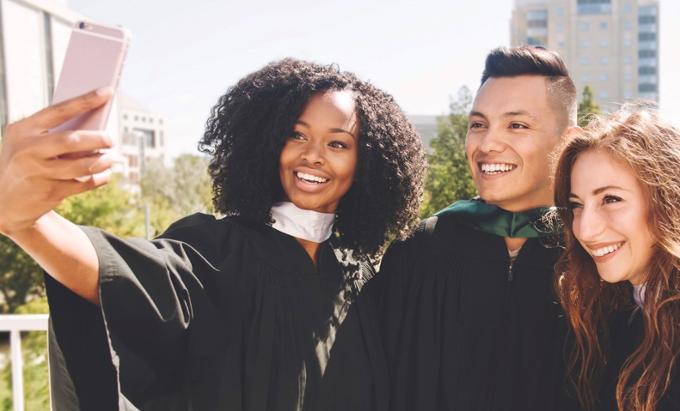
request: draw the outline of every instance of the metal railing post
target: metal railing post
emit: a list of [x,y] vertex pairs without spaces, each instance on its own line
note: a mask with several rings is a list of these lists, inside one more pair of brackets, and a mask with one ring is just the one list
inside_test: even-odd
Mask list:
[[15,329],[10,332],[11,365],[12,369],[12,381],[13,403],[13,407],[14,411],[24,411],[24,400],[23,377],[23,362],[21,344],[21,331]]
[[10,354],[12,377],[12,398],[14,411],[24,411],[25,402],[24,397],[23,372],[23,360],[21,342],[21,332],[26,331],[48,331],[48,314],[0,314],[0,332],[10,332]]

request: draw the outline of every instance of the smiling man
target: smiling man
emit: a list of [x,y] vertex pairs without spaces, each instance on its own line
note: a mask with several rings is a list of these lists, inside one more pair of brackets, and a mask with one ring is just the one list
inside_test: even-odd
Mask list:
[[554,200],[549,157],[576,128],[576,90],[563,62],[557,54],[537,47],[497,48],[488,55],[482,81],[469,116],[466,153],[480,198],[456,203],[423,222],[417,234],[407,241],[394,243],[385,256],[380,273],[373,285],[391,378],[390,410],[521,411],[569,409],[562,395],[564,383],[563,346],[566,327],[553,291],[553,267],[559,253],[554,240],[537,222]]

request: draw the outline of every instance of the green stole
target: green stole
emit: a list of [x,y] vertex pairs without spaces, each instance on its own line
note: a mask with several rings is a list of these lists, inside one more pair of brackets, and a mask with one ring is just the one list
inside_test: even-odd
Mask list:
[[488,204],[479,199],[458,201],[437,212],[434,216],[455,216],[461,223],[479,231],[503,237],[535,238],[556,235],[555,228],[550,228],[551,224],[547,224],[542,220],[546,213],[556,208],[552,207],[542,207],[514,213],[502,209],[494,205]]

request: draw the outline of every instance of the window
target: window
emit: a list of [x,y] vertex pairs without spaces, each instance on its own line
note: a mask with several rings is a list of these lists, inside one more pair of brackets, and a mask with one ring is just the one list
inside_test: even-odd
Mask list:
[[630,65],[632,62],[632,58],[629,56],[624,56],[623,61],[625,65]]
[[579,25],[579,30],[583,32],[585,32],[589,30],[590,26],[588,22],[580,22]]
[[653,15],[640,15],[638,19],[638,23],[641,25],[650,24],[656,24],[657,22],[657,17]]
[[586,74],[581,77],[581,81],[584,83],[586,83],[590,81],[590,79],[589,75]]
[[623,26],[625,31],[631,31],[633,26],[631,21],[629,20],[625,20]]
[[640,75],[655,75],[656,73],[656,67],[642,66],[638,69],[639,76]]
[[577,11],[579,15],[587,15],[610,14],[611,12],[611,0],[577,0]]
[[646,32],[641,32],[638,37],[639,39],[639,41],[655,41],[656,39],[656,33]]
[[549,25],[548,24],[547,20],[528,20],[528,27],[531,28],[545,28]]
[[583,40],[582,42],[581,40],[580,47],[583,48],[588,48],[589,46],[589,42],[587,40]]
[[139,118],[136,114],[134,117],[134,121],[138,121],[139,119]]
[[601,91],[600,93],[599,91],[599,96],[601,99],[605,99],[608,98],[608,92],[606,91]]
[[624,80],[627,81],[632,81],[632,74],[630,73],[625,73],[624,76]]
[[599,26],[601,30],[607,30],[608,28],[608,22],[604,21],[600,22]]
[[609,61],[608,62],[608,57],[604,56],[602,58],[601,56],[600,63],[602,65],[607,65]]
[[605,73],[604,73],[600,75],[600,80],[603,81],[607,81],[608,79],[608,75]]
[[605,48],[607,48],[609,46],[609,42],[608,39],[604,39],[600,41],[600,47]]
[[641,93],[657,92],[657,84],[651,83],[640,83],[639,86],[638,91]]
[[657,54],[656,50],[639,50],[638,54],[639,58],[654,58],[658,55]]
[[586,58],[585,56],[580,58],[580,64],[583,65],[587,65],[589,64],[589,60],[587,56]]
[[129,119],[128,118],[127,114],[123,114],[123,119],[125,120]]

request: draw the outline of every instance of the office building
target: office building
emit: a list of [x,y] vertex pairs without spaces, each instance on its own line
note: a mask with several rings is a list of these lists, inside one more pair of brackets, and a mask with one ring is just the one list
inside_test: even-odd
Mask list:
[[586,84],[593,88],[595,100],[607,111],[615,109],[621,104],[627,101],[642,99],[658,102],[659,94],[658,68],[659,22],[659,6],[657,0],[515,0],[511,21],[511,45],[541,45],[558,52],[564,59],[574,79],[580,96]]

